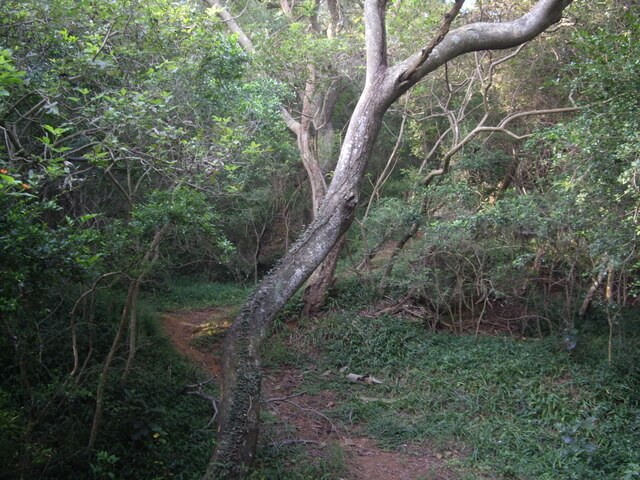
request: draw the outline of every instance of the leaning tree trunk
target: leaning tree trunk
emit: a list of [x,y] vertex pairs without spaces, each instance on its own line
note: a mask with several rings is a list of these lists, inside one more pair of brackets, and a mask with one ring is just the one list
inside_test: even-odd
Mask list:
[[223,387],[219,417],[219,434],[217,447],[205,478],[209,480],[224,478],[242,478],[255,455],[259,420],[259,408],[261,383],[260,348],[274,317],[309,277],[335,245],[352,222],[354,209],[357,204],[361,180],[386,107],[384,97],[376,95],[377,88],[371,84],[365,91],[360,99],[347,133],[339,162],[331,185],[314,221],[273,272],[266,277],[235,320],[227,335],[223,367]]
[[463,0],[456,0],[452,10],[445,16],[437,34],[430,44],[404,61],[392,67],[388,67],[385,25],[386,0],[365,0],[366,85],[351,118],[331,184],[314,220],[302,236],[272,273],[266,277],[236,318],[226,338],[223,368],[223,382],[217,446],[204,479],[243,478],[255,455],[258,433],[261,380],[260,349],[275,316],[323,260],[349,227],[358,201],[360,185],[386,110],[400,96],[426,75],[459,55],[477,50],[510,48],[529,40],[560,19],[563,10],[572,0],[541,0],[526,14],[512,22],[500,23],[477,23],[461,27],[449,33],[449,27],[462,6]]
[[328,254],[323,262],[318,266],[309,279],[303,293],[303,315],[307,317],[314,317],[319,313],[328,296],[329,290],[333,285],[338,261],[343,247],[346,242],[346,237],[344,234]]
[[[283,108],[281,113],[286,124],[297,137],[299,150],[310,183],[314,219],[317,212],[318,207],[326,192],[325,174],[332,159],[333,130],[331,118],[339,96],[340,88],[332,84],[324,96],[317,93],[318,82],[316,68],[311,63],[308,67],[308,77],[302,97],[302,114],[299,122],[294,119],[287,109]],[[336,245],[336,250],[327,257],[311,280],[303,298],[306,314],[315,314],[321,305],[317,300],[326,298],[327,290],[332,281],[342,245]],[[222,6],[218,0],[204,0],[205,4],[212,8],[230,31],[238,36],[238,42],[243,49],[251,54],[254,50],[254,45],[233,17]],[[337,0],[328,0],[327,4],[330,15],[329,27],[326,32],[328,38],[335,38],[340,20],[340,9]],[[293,20],[292,4],[281,2],[282,11],[287,18]],[[322,29],[317,25],[317,13],[310,17],[310,28],[317,34],[322,34]]]
[[[311,186],[312,208],[314,219],[318,214],[323,200],[326,194],[325,173],[321,163],[322,158],[317,148],[320,131],[315,131],[311,122],[307,120],[300,123],[301,127],[298,136],[298,143],[306,172]],[[325,258],[312,274],[303,293],[303,315],[308,316],[314,316],[319,312],[324,303],[333,280],[337,264],[344,242],[342,241],[335,244]],[[305,115],[305,109],[303,109],[303,118]],[[328,140],[323,137],[324,143]]]

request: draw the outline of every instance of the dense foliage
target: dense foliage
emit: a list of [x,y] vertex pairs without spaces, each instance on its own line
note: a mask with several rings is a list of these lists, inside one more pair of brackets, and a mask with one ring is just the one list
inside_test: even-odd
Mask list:
[[288,141],[276,113],[285,89],[267,78],[246,79],[247,56],[200,5],[159,2],[5,2],[0,4],[0,240],[0,297],[2,368],[2,474],[24,478],[77,476],[87,478],[136,478],[179,474],[196,477],[211,447],[211,432],[193,428],[207,412],[207,406],[180,397],[181,407],[169,413],[166,409],[189,376],[188,370],[159,339],[156,315],[138,297],[149,281],[158,282],[180,272],[244,279],[253,273],[254,245],[246,239],[246,221],[238,222],[238,214],[269,223],[279,199],[267,191],[275,177],[287,188]]
[[[638,12],[581,4],[572,28],[556,32],[553,38],[543,40],[556,50],[554,59],[527,47],[505,64],[497,54],[450,66],[446,78],[436,79],[407,102],[408,134],[403,146],[411,163],[389,181],[389,196],[376,203],[364,218],[364,250],[369,256],[381,247],[400,244],[401,252],[394,251],[381,280],[377,269],[369,276],[396,299],[404,298],[425,307],[432,324],[442,323],[462,331],[476,329],[484,318],[505,320],[525,332],[571,331],[588,306],[601,305],[596,316],[617,326],[616,316],[637,299],[638,188],[637,122],[638,112]],[[520,76],[524,67],[548,74],[537,82]],[[481,131],[487,125],[501,125],[505,119],[527,112],[505,128]],[[595,283],[602,292],[590,304],[589,287]],[[576,110],[569,116],[561,111],[553,113],[559,107]],[[411,114],[422,105],[428,114]]]

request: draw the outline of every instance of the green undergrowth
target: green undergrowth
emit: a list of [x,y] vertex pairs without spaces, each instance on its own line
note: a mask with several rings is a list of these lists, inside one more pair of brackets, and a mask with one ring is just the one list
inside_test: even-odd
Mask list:
[[[278,319],[264,349],[263,361],[266,369],[297,368],[305,374],[299,390],[311,394],[328,390],[336,392],[336,405],[323,411],[345,433],[371,436],[382,448],[394,450],[417,444],[434,450],[461,479],[640,479],[640,373],[638,325],[632,314],[622,320],[626,330],[615,333],[613,363],[607,364],[607,321],[597,314],[576,330],[577,347],[568,352],[563,337],[520,340],[504,337],[464,337],[428,331],[421,323],[392,317],[368,318],[340,310],[311,323],[301,319],[298,328],[290,330]],[[144,462],[156,457],[155,478],[194,478],[203,471],[212,447],[213,431],[194,428],[191,421],[180,435],[170,436],[166,424],[194,414],[203,428],[210,413],[204,400],[175,408],[176,398],[149,389],[143,396],[156,398],[161,410],[149,412],[150,424],[163,417],[159,430],[150,430],[168,443],[152,442]],[[265,412],[259,453],[249,478],[253,479],[345,479],[344,453],[337,444],[317,448],[293,444],[281,446],[276,439],[284,426]],[[235,286],[199,283],[179,285],[173,291],[163,294],[163,308],[182,309],[193,307],[239,306],[248,291]],[[344,379],[347,372],[371,374],[385,383],[373,386],[352,383]],[[171,459],[185,466],[181,477],[160,473],[176,471]],[[116,454],[116,467],[133,457]],[[144,375],[161,375],[151,368]],[[196,415],[189,408],[201,409]],[[176,372],[183,367],[170,367]]]
[[[215,429],[207,426],[212,414],[210,403],[205,399],[185,393],[185,386],[203,380],[206,375],[182,359],[165,338],[149,336],[144,339],[148,343],[140,350],[134,370],[125,385],[113,381],[105,411],[105,428],[96,447],[96,456],[91,462],[92,473],[98,478],[200,479],[214,445]],[[207,385],[208,394],[216,395],[215,386]],[[105,461],[105,455],[114,462]]]
[[[153,300],[146,296],[138,301],[137,316],[140,327],[137,354],[127,381],[121,381],[127,353],[122,346],[112,363],[105,392],[104,409],[94,449],[86,451],[94,411],[98,376],[115,333],[122,309],[123,293],[118,291],[103,291],[96,297],[92,350],[80,349],[81,361],[88,357],[87,366],[76,380],[69,378],[70,341],[63,335],[47,334],[43,359],[53,365],[63,365],[57,369],[48,368],[46,377],[33,377],[31,386],[33,393],[31,425],[10,382],[16,380],[8,375],[0,383],[0,478],[49,479],[200,479],[207,464],[215,436],[213,427],[206,428],[212,414],[210,401],[185,393],[185,386],[204,379],[206,375],[179,356],[161,330],[160,314]],[[29,459],[28,469],[20,466],[20,452],[27,452]],[[90,336],[89,326],[78,324],[79,335]],[[215,387],[207,385],[208,393],[216,395]]]
[[[335,313],[292,334],[283,330],[272,337],[265,353],[266,362],[302,363],[298,366],[305,371],[304,392],[334,390],[341,399],[327,414],[344,425],[351,425],[375,439],[383,448],[396,449],[404,445],[425,443],[440,452],[457,471],[466,472],[464,478],[569,479],[640,479],[640,366],[637,353],[640,339],[630,333],[618,339],[613,364],[606,363],[606,333],[601,320],[594,326],[584,325],[578,332],[578,347],[568,352],[563,338],[517,340],[505,337],[465,337],[427,331],[421,323],[391,317],[365,318],[349,313]],[[345,379],[345,371],[372,375],[385,381],[382,385],[370,386],[351,383]],[[314,360],[305,362],[304,354],[295,351],[313,352]],[[281,345],[289,341],[288,351]]]
[[322,447],[320,454],[311,454],[302,445],[294,445],[276,446],[272,443],[266,443],[260,447],[252,472],[249,476],[248,480],[336,480],[343,477],[346,470],[342,450],[339,445],[331,444]]
[[[214,445],[215,429],[207,426],[212,414],[211,405],[207,400],[185,393],[185,386],[205,379],[206,375],[179,355],[163,333],[160,324],[160,313],[153,298],[145,297],[138,304],[138,315],[141,326],[140,345],[133,368],[126,382],[119,382],[123,364],[115,363],[106,397],[102,429],[89,463],[90,471],[86,478],[75,474],[74,478],[123,479],[143,478],[154,479],[200,479]],[[208,394],[217,395],[216,387],[210,384],[206,386]]]
[[157,307],[163,310],[187,310],[212,307],[223,307],[241,305],[251,292],[251,288],[233,283],[198,281],[194,282],[191,278],[178,278],[169,286],[158,289],[152,294]]

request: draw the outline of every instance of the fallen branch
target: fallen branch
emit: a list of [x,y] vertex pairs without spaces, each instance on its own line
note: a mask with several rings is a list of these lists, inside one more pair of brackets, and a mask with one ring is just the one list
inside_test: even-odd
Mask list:
[[200,430],[205,430],[211,427],[215,420],[219,412],[218,405],[218,400],[214,397],[201,391],[186,391],[185,393],[189,395],[195,395],[210,401],[212,405],[213,411],[213,415],[205,427]]
[[399,400],[396,399],[378,398],[373,397],[359,396],[358,399],[365,403],[380,402],[386,404],[392,404]]
[[304,407],[297,403],[292,401],[287,398],[282,398],[280,399],[271,399],[270,402],[275,403],[282,402],[290,404],[296,407],[302,411],[307,411],[315,414],[322,418],[329,423],[331,428],[330,433],[335,432],[339,437],[339,433],[333,422],[325,415],[318,411],[308,407]]
[[189,385],[185,385],[184,389],[185,393],[189,393],[186,391],[189,390],[197,389],[201,391],[202,387],[206,385],[215,381],[215,377],[213,377],[209,379],[202,382],[198,382],[194,384]]
[[264,400],[265,403],[276,402],[282,401],[301,396],[306,394],[306,392],[301,392],[294,394],[283,397],[275,397],[268,399]]

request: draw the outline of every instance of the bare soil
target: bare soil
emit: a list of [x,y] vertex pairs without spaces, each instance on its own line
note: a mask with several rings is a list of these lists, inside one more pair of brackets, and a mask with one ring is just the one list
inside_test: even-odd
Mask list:
[[[265,372],[262,391],[266,409],[277,419],[263,429],[264,439],[278,446],[302,444],[311,457],[326,457],[329,444],[338,444],[344,452],[344,459],[347,469],[343,480],[453,480],[460,477],[447,467],[445,458],[423,446],[405,446],[402,451],[386,451],[377,446],[374,440],[361,435],[356,429],[347,425],[337,425],[330,418],[330,413],[339,401],[336,392],[328,391],[300,394],[300,388],[304,375],[302,371],[292,368],[283,368]],[[221,369],[221,362],[223,333],[230,323],[235,311],[228,308],[212,308],[208,309],[166,313],[163,318],[164,330],[178,351],[218,379]],[[197,340],[205,333],[214,341],[202,342]]]

